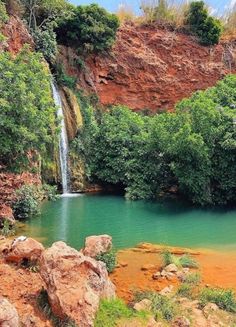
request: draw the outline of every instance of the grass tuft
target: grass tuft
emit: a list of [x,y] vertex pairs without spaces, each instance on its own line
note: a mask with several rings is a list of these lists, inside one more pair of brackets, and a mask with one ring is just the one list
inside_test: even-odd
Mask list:
[[161,253],[162,257],[163,265],[164,267],[170,264],[175,264],[177,267],[182,268],[180,267],[196,268],[198,267],[198,263],[188,254],[185,254],[181,256],[180,257],[173,254],[168,250],[165,250]]
[[208,302],[214,303],[221,309],[230,312],[236,313],[236,301],[234,292],[230,289],[212,288],[205,288],[201,291],[200,296],[200,304],[203,308]]

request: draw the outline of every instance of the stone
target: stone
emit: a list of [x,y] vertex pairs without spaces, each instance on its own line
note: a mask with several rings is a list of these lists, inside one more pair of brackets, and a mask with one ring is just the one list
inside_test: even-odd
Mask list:
[[173,285],[170,285],[166,287],[159,292],[160,295],[164,295],[165,296],[171,293],[173,289]]
[[174,279],[175,278],[175,274],[171,272],[167,272],[166,277],[167,281],[168,279],[169,281]]
[[190,320],[183,316],[179,317],[177,317],[174,321],[172,325],[174,327],[190,327],[191,323],[190,324]]
[[161,276],[164,277],[168,276],[167,275],[167,272],[163,269],[161,272]]
[[112,247],[112,237],[108,235],[100,235],[98,236],[93,236],[87,237],[85,241],[85,246],[83,250],[82,248],[82,253],[86,256],[93,257],[91,258],[96,258],[97,255],[108,252]]
[[15,308],[6,298],[0,297],[0,326],[3,327],[18,327],[20,326],[19,317],[16,309]]
[[166,272],[176,273],[178,271],[178,267],[174,264],[170,264],[166,266],[165,269]]
[[139,301],[141,302],[135,303],[134,308],[136,311],[147,311],[151,310],[152,304],[151,300],[147,299],[142,299],[144,300]]
[[219,307],[214,303],[209,303],[203,308],[203,312],[207,315],[210,313],[215,312],[219,310]]
[[161,278],[161,274],[159,271],[155,273],[152,275],[152,277],[155,281],[156,280],[160,279]]
[[182,269],[182,272],[186,274],[188,274],[190,272],[190,268],[186,267]]
[[127,267],[128,265],[128,263],[126,262],[119,262],[119,265],[122,267]]
[[15,224],[15,219],[13,213],[13,211],[10,206],[5,205],[7,204],[4,204],[0,205],[0,224],[2,225],[4,221],[8,221],[11,227],[12,226]]
[[143,271],[147,271],[152,270],[156,268],[156,266],[152,264],[146,264],[142,266],[141,269]]
[[17,238],[11,243],[11,244],[9,248],[5,253],[5,257],[6,261],[18,263],[22,263],[25,259],[26,260],[33,262],[37,262],[40,258],[41,255],[44,250],[44,248],[42,244],[35,240],[31,238],[27,238],[22,236]]
[[67,317],[75,322],[81,327],[92,327],[94,322],[95,315],[98,309],[101,298],[111,299],[115,297],[115,287],[110,280],[106,269],[106,265],[102,262],[86,256],[82,253],[68,246],[63,242],[56,242],[49,248],[44,251],[41,257],[40,264],[40,274],[45,284],[52,310],[54,314],[62,319]]

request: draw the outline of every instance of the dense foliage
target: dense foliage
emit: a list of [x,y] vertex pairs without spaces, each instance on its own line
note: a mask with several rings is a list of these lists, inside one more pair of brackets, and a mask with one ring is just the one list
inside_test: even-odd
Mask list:
[[202,44],[207,45],[213,45],[218,43],[219,41],[220,36],[222,32],[222,28],[221,24],[219,20],[211,16],[209,16],[207,8],[204,2],[202,1],[195,1],[190,3],[190,8],[188,13],[187,22],[189,25],[192,32],[198,36]]
[[178,104],[174,113],[165,113],[153,116],[147,116],[141,115],[121,106],[115,107],[99,115],[94,113],[90,106],[83,110],[85,129],[76,141],[77,151],[83,154],[88,165],[87,172],[90,179],[97,180],[117,185],[121,185],[125,188],[127,197],[135,199],[156,197],[160,192],[166,192],[173,186],[177,186],[178,191],[192,202],[199,204],[222,204],[231,203],[236,200],[236,132],[234,121],[236,106],[236,75],[230,75],[209,90],[196,92],[190,99],[185,99]]
[[25,219],[30,218],[39,214],[40,210],[39,206],[41,201],[45,199],[52,201],[56,200],[58,196],[57,197],[57,193],[56,187],[45,184],[43,185],[25,185],[16,191],[16,198],[13,204],[14,216],[18,219]]
[[13,58],[10,53],[5,52],[0,54],[0,140],[0,162],[13,169],[18,170],[23,170],[28,167],[29,163],[30,153],[34,152],[39,157],[45,155],[54,142],[56,132],[55,129],[55,107],[51,96],[50,77],[47,67],[42,63],[40,54],[32,53],[25,49]]
[[82,53],[82,51],[93,52],[97,52],[109,49],[114,42],[116,34],[117,29],[119,25],[118,18],[113,14],[109,13],[104,9],[100,7],[96,4],[92,4],[87,6],[80,6],[76,7],[73,11],[73,15],[67,19],[63,19],[56,30],[59,43],[78,48]]

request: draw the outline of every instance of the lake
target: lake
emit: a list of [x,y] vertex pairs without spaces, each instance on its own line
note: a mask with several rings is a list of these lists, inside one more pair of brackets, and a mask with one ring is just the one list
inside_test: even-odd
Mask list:
[[205,248],[221,250],[236,250],[236,209],[210,209],[196,208],[177,200],[161,200],[157,202],[136,201],[134,202],[126,200],[124,197],[115,195],[82,195],[75,197],[63,197],[54,202],[49,202],[43,203],[40,216],[31,219],[27,222],[23,232],[32,237],[39,239],[47,246],[58,240],[66,241],[70,245],[78,249],[83,246],[85,237],[91,235],[108,234],[112,236],[114,245],[117,249],[123,248],[132,247],[141,242],[148,242],[176,246],[196,248]]

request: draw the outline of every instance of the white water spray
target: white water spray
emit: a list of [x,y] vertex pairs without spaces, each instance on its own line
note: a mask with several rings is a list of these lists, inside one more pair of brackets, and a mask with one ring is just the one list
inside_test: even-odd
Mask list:
[[57,111],[57,115],[61,122],[60,121],[61,127],[59,144],[60,166],[61,174],[62,186],[63,194],[65,194],[69,193],[70,189],[70,179],[69,175],[68,158],[68,140],[67,133],[64,116],[61,98],[58,90],[57,87],[53,81],[52,84],[52,89],[54,101],[58,109]]

